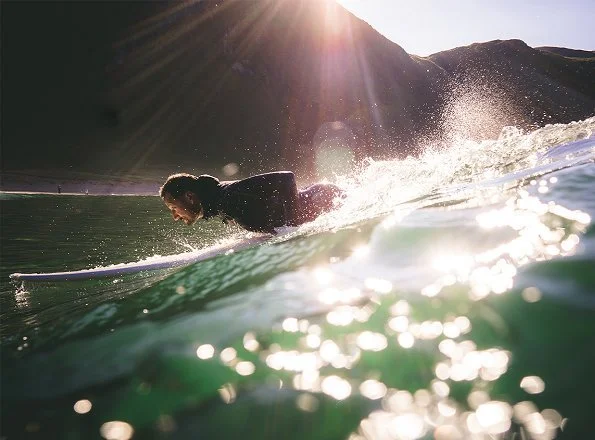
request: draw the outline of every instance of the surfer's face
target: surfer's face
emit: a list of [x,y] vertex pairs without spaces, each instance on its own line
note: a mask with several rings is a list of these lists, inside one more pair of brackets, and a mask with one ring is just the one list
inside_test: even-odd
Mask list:
[[182,220],[187,225],[192,225],[197,220],[203,217],[203,209],[196,195],[192,191],[188,191],[175,200],[170,194],[166,194],[162,199],[172,214],[174,221]]

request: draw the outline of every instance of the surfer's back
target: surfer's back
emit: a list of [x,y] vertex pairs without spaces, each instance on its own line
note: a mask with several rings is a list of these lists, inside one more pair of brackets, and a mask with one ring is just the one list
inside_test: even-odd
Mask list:
[[274,228],[287,225],[296,225],[298,216],[298,193],[294,173],[289,171],[283,171],[257,175],[242,180],[231,182],[222,182],[222,195],[220,203],[220,213],[229,217],[246,229],[253,231],[274,233]]

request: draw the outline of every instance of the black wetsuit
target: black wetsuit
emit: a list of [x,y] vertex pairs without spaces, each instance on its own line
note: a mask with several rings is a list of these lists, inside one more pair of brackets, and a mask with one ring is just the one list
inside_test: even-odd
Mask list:
[[224,220],[231,219],[246,229],[251,231],[275,233],[274,228],[287,225],[294,226],[312,220],[324,212],[332,209],[334,199],[342,195],[342,190],[333,184],[316,184],[298,192],[293,172],[282,171],[253,176],[242,180],[227,182],[222,182],[209,175],[198,176],[197,195],[201,202],[205,219],[218,215],[222,216]]

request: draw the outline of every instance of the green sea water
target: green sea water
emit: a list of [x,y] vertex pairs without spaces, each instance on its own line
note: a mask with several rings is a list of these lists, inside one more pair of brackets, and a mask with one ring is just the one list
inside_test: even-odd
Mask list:
[[185,252],[248,237],[245,232],[212,220],[190,228],[173,223],[157,197],[2,194],[0,290],[2,435],[6,438],[114,439],[143,438],[345,439],[588,438],[593,430],[595,302],[595,118],[577,123],[548,126],[528,134],[507,128],[497,141],[459,142],[447,150],[429,150],[420,157],[396,161],[368,161],[351,174],[333,177],[349,193],[341,208],[299,228],[287,229],[264,244],[183,267],[96,280],[40,283],[10,281],[9,273],[75,270]]

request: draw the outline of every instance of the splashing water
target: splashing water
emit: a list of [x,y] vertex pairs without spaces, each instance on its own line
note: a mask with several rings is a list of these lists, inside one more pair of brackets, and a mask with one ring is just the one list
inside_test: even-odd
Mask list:
[[[451,199],[454,195],[452,191],[500,178],[505,180],[496,182],[503,186],[514,186],[519,184],[519,178],[529,178],[533,174],[548,172],[571,165],[564,157],[548,157],[543,154],[552,147],[590,138],[595,131],[595,117],[583,121],[564,124],[549,125],[526,134],[514,127],[505,127],[498,139],[478,142],[460,141],[449,147],[437,149],[428,145],[420,157],[409,157],[403,160],[385,161],[366,160],[358,172],[337,178],[337,183],[348,190],[349,196],[344,206],[331,214],[333,220],[324,223],[326,227],[337,227],[389,213],[404,203],[419,198],[427,199],[436,194],[447,193]],[[515,174],[525,169],[525,175]],[[476,196],[478,187],[472,187]],[[541,164],[540,170],[533,168]]]

